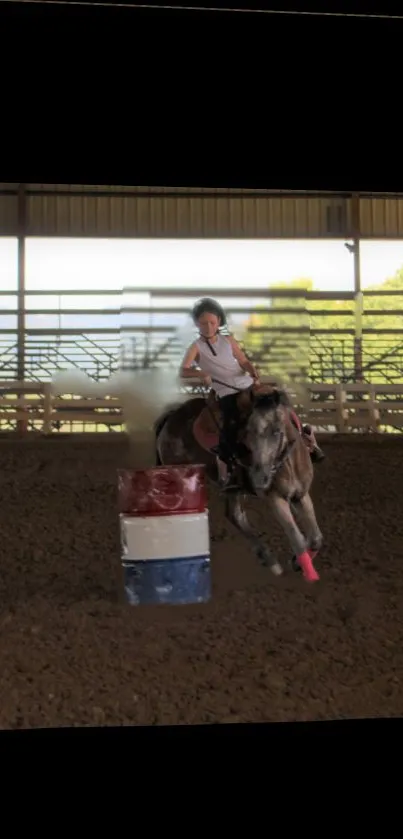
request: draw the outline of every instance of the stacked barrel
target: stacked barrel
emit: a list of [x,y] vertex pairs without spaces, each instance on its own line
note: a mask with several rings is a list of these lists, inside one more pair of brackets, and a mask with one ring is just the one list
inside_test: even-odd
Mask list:
[[130,605],[163,604],[184,604],[207,602],[211,597],[211,587],[209,521],[204,466],[182,465],[141,469],[121,469],[118,473],[120,526],[125,595]]

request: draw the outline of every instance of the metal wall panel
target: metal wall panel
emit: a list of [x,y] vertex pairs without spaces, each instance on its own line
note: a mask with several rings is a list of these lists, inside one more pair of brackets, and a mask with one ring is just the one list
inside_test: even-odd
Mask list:
[[365,198],[360,199],[360,220],[361,236],[376,239],[389,238],[403,238],[403,198],[399,197],[393,198]]
[[[351,198],[346,195],[316,195],[305,191],[241,190],[218,188],[169,188],[71,184],[27,184],[27,235],[42,236],[130,237],[295,238],[352,238]],[[395,193],[381,197],[367,194],[360,198],[361,236],[369,238],[403,238],[403,195]],[[18,235],[16,184],[0,184],[0,235]]]
[[[226,192],[216,197],[190,197],[185,194],[181,197],[138,197],[123,195],[118,197],[69,196],[27,195],[27,235],[40,236],[136,237],[175,238],[187,237],[224,238],[296,238],[346,237],[350,236],[350,200],[309,197],[232,197]],[[337,213],[329,214],[329,210],[341,211]]]
[[0,236],[16,236],[18,233],[18,200],[16,195],[10,194],[12,195],[6,195],[0,196]]

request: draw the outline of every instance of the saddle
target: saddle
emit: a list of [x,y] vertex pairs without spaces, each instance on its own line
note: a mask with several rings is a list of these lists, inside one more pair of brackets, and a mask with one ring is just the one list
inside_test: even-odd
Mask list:
[[289,418],[291,423],[301,436],[303,432],[302,424],[300,419],[293,409],[290,409],[289,414]]

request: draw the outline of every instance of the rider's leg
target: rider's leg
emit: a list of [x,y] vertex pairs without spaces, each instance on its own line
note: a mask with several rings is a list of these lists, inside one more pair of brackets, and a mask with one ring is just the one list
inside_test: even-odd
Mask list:
[[224,485],[227,481],[228,477],[228,468],[226,463],[217,456],[216,460],[217,462],[217,467],[219,480],[220,484]]
[[236,413],[236,394],[220,398],[220,404],[223,420],[223,425],[220,435],[218,456],[220,461],[218,467],[221,479],[222,485],[231,484],[233,467],[232,456],[236,447],[236,440],[237,432],[235,411]]
[[226,487],[233,483],[232,476],[232,472],[233,468],[231,454],[231,449],[227,441],[229,435],[224,435],[224,428],[220,435],[220,440],[218,449],[217,464],[220,487]]
[[227,441],[227,437],[223,428],[220,433],[218,446],[214,447],[212,451],[216,456],[216,461],[219,480],[221,485],[225,485],[231,471],[231,453]]
[[314,462],[320,462],[326,457],[318,444],[315,436],[310,425],[306,425],[302,426],[301,422],[295,412],[291,410],[291,417],[294,425],[299,429],[301,429],[301,436],[310,453],[311,459]]
[[312,429],[310,425],[304,425],[302,428],[302,435],[303,439],[307,446],[310,452],[311,460],[314,462],[318,462],[322,461],[325,457],[323,452],[317,443],[316,438]]

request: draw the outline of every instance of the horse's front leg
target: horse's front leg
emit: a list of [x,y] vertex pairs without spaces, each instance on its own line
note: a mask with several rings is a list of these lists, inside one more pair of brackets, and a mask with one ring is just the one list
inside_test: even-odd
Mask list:
[[225,513],[226,517],[251,543],[255,553],[262,564],[269,567],[273,574],[277,576],[282,574],[283,570],[276,558],[262,542],[257,531],[251,525],[247,517],[242,501],[241,495],[237,493],[236,495],[226,497]]
[[[309,554],[313,560],[322,546],[323,541],[323,537],[318,524],[313,503],[308,492],[302,498],[297,501],[291,502],[297,516],[300,520],[307,540]],[[299,570],[301,570],[295,555],[293,561],[293,567]]]
[[308,552],[308,546],[305,538],[299,529],[295,520],[288,501],[272,492],[268,497],[269,503],[274,515],[278,521],[287,537],[296,556],[303,573],[304,578],[311,582],[318,580],[319,576],[314,568],[311,556]]

